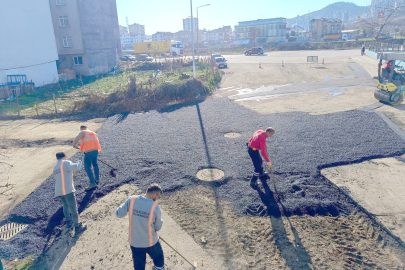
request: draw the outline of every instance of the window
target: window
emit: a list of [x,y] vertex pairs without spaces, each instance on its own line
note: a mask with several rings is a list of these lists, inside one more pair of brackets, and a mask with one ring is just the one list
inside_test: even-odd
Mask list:
[[323,26],[323,33],[326,34],[327,34],[327,26],[325,26],[327,25]]
[[70,26],[69,23],[68,16],[59,16],[59,19],[60,27],[66,27]]
[[72,38],[70,37],[63,37],[63,47],[67,48],[72,47],[73,47]]
[[331,27],[331,33],[334,34],[335,32],[335,27],[333,24]]
[[77,56],[73,57],[74,61],[74,65],[82,65],[83,64],[82,57],[80,56]]
[[66,0],[56,0],[56,5],[65,5],[66,4]]

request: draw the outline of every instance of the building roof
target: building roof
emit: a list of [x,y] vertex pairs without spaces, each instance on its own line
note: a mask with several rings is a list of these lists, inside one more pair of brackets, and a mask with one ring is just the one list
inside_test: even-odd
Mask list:
[[277,18],[261,19],[260,19],[248,21],[237,22],[240,24],[237,26],[250,25],[260,24],[273,23],[286,23],[286,18],[282,17]]
[[329,19],[325,18],[321,18],[319,19],[312,19],[311,22],[314,21],[325,21],[333,23],[337,22],[341,22],[343,21],[337,18]]

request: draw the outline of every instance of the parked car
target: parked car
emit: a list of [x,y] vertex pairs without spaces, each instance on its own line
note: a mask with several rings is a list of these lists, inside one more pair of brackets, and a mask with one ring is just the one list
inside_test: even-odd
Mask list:
[[141,61],[152,61],[153,59],[153,58],[146,54],[140,54],[136,55],[136,60]]
[[222,57],[222,55],[220,54],[212,54],[211,57],[212,60],[216,59],[218,57]]
[[215,58],[216,66],[217,64],[218,68],[222,68],[220,67],[226,68],[227,66],[227,60],[223,57],[217,57]]
[[123,55],[125,56],[121,57],[121,60],[124,61],[134,61],[137,59],[132,55]]
[[244,51],[245,55],[253,55],[251,54],[263,55],[264,53],[264,49],[261,47],[254,47],[250,49],[245,51],[245,53]]

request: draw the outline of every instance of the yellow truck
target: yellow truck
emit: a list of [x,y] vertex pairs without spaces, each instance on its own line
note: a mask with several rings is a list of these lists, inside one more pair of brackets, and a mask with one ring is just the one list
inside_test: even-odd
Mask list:
[[134,48],[134,53],[137,54],[164,54],[172,56],[178,56],[183,54],[184,47],[181,41],[169,40],[165,40],[167,41],[155,41],[145,42],[135,43],[133,44]]

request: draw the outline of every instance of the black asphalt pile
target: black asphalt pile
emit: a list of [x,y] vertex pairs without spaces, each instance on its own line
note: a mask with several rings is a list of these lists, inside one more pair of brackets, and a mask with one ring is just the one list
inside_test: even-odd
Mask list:
[[[266,115],[261,115],[233,103],[227,99],[219,99],[143,113],[132,113],[112,116],[98,132],[103,148],[100,159],[117,169],[115,178],[110,175],[111,168],[101,163],[102,177],[100,188],[88,194],[83,191],[89,182],[83,169],[76,177],[77,197],[80,211],[111,191],[124,183],[134,183],[144,190],[152,181],[161,184],[166,193],[201,185],[211,185],[216,191],[217,199],[231,201],[239,214],[258,215],[268,215],[272,211],[266,211],[270,206],[263,198],[262,193],[250,188],[249,181],[253,168],[251,161],[247,153],[246,142],[257,129],[272,126],[276,129],[276,135],[267,142],[270,156],[273,163],[274,179],[267,181],[273,194],[274,200],[286,215],[336,215],[350,212],[356,205],[329,181],[320,175],[320,168],[351,163],[378,157],[396,156],[405,153],[405,143],[374,112],[352,111],[325,115],[313,116],[302,113],[289,113]],[[64,223],[61,203],[54,197],[54,183],[51,177],[9,214],[8,220],[32,224],[28,228],[8,242],[0,244],[0,252],[6,258],[41,253],[47,245],[47,241],[57,233],[57,227]],[[225,171],[225,178],[222,182],[214,184],[203,183],[194,178],[198,170],[210,167],[217,168]],[[229,132],[240,132],[242,137],[231,139],[223,136]],[[76,161],[82,155],[78,154],[71,159]],[[2,221],[0,226],[8,222]]]

